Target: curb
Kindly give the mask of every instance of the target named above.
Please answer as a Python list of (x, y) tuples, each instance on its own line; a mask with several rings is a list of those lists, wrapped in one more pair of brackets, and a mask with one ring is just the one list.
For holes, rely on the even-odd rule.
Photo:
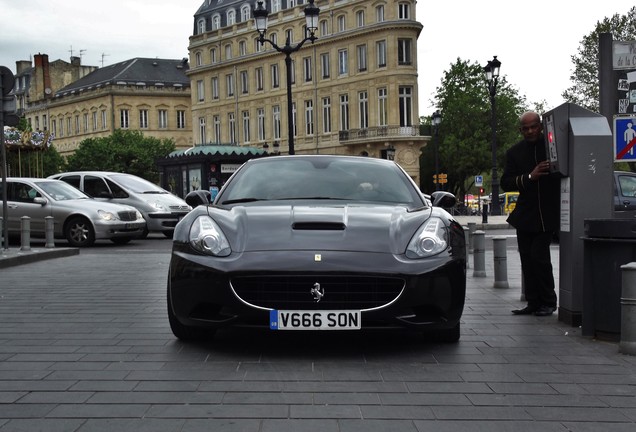
[(18, 249), (14, 250), (10, 249), (1, 251), (0, 258), (0, 269), (20, 265), (27, 264), (44, 260), (70, 256), (79, 254), (79, 248), (55, 248), (53, 249), (33, 249), (29, 251), (21, 251)]

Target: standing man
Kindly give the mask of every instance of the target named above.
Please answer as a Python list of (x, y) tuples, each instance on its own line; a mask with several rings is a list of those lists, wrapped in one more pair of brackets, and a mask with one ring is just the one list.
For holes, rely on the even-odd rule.
[(500, 182), (503, 191), (520, 191), (516, 206), (507, 220), (516, 230), (527, 303), (525, 308), (511, 311), (516, 315), (526, 315), (549, 316), (556, 310), (557, 302), (550, 252), (550, 244), (559, 227), (560, 205), (560, 175), (549, 172), (550, 163), (547, 159), (542, 125), (540, 117), (536, 112), (527, 112), (520, 116), (520, 129), (523, 139), (510, 148), (506, 153), (505, 167)]

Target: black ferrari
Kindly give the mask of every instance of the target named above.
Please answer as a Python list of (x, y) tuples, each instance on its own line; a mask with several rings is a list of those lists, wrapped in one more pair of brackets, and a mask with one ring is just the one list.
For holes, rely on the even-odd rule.
[(210, 338), (217, 329), (229, 326), (262, 326), (274, 331), (295, 330), (356, 330), (368, 328), (402, 327), (420, 330), (440, 341), (458, 341), (460, 334), (460, 319), (464, 308), (466, 281), (466, 254), (464, 230), (443, 207), (455, 206), (454, 195), (437, 191), (430, 197), (423, 195), (407, 173), (393, 161), (366, 157), (313, 155), (268, 157), (248, 161), (235, 172), (210, 204), (208, 192), (192, 192), (186, 199), (195, 208), (177, 225), (174, 233), (167, 291), (167, 306), (170, 325), (175, 336), (181, 339)]

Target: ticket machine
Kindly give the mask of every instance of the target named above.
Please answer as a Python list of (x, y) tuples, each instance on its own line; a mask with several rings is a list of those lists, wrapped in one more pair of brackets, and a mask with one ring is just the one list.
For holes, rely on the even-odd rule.
[(611, 129), (605, 117), (574, 104), (566, 103), (543, 114), (543, 122), (547, 154), (550, 161), (550, 171), (562, 174), (561, 185), (559, 277), (559, 320), (574, 326), (581, 326), (583, 311), (584, 246), (582, 239), (584, 235), (584, 220), (590, 218), (611, 218), (613, 203), (613, 142)]

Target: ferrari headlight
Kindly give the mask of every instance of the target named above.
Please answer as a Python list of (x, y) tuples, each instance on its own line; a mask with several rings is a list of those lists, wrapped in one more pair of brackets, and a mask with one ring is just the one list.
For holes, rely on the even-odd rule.
[(435, 217), (431, 217), (419, 228), (411, 240), (407, 249), (406, 254), (408, 258), (416, 259), (429, 257), (438, 254), (446, 249), (448, 244), (448, 233), (444, 222), (439, 218)]
[(189, 240), (192, 247), (196, 250), (205, 254), (215, 256), (228, 256), (231, 251), (229, 243), (218, 225), (208, 215), (200, 216), (195, 220), (190, 229), (190, 233)]

